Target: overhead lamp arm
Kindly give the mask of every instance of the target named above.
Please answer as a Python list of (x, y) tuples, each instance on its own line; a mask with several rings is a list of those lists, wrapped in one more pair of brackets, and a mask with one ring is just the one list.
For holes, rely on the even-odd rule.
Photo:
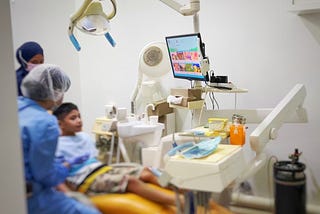
[(185, 16), (195, 15), (196, 13), (200, 11), (200, 0), (190, 0), (190, 3), (187, 5), (183, 5), (179, 3), (174, 0), (159, 0), (171, 8), (175, 10), (181, 14)]
[(282, 125), (285, 119), (291, 115), (297, 113), (301, 121), (307, 122), (307, 117), (306, 113), (302, 107), (302, 105), (306, 96), (306, 87), (302, 84), (296, 84), (294, 88), (288, 93), (270, 113), (264, 119), (255, 129), (250, 136), (250, 143), (252, 150), (258, 154), (262, 152), (267, 143), (271, 140), (276, 139), (278, 130)]

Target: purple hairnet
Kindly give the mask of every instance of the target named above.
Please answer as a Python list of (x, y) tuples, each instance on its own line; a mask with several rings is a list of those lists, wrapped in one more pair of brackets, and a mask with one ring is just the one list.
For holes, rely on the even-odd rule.
[(38, 54), (44, 55), (43, 54), (43, 50), (41, 46), (37, 43), (33, 41), (30, 41), (23, 44), (17, 49), (16, 54), (16, 58), (20, 65), (23, 66), (25, 65), (19, 56), (19, 52), (22, 52), (20, 53), (23, 59), (27, 62), (33, 57)]

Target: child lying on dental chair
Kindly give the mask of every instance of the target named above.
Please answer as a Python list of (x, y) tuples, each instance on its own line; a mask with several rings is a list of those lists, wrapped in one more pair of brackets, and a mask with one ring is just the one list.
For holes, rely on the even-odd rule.
[(166, 194), (151, 187), (148, 183), (159, 185), (157, 177), (147, 168), (137, 164), (120, 164), (107, 166), (96, 159), (98, 152), (93, 141), (87, 133), (82, 132), (82, 120), (77, 106), (72, 103), (63, 103), (52, 113), (57, 117), (61, 131), (56, 153), (56, 157), (68, 159), (82, 155), (87, 156), (87, 160), (84, 162), (72, 168), (66, 182), (66, 186), (63, 184), (59, 186), (60, 190), (69, 188), (73, 191), (79, 191), (89, 195), (95, 195), (101, 193), (119, 193), (130, 192), (152, 201), (165, 205), (176, 205), (175, 194)]

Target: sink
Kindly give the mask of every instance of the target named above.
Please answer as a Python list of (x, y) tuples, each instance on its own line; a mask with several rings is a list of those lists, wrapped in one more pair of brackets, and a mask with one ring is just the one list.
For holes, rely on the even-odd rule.
[(119, 123), (117, 124), (118, 134), (118, 136), (122, 138), (126, 138), (141, 135), (148, 134), (154, 132), (159, 131), (161, 132), (164, 128), (164, 124), (162, 123), (158, 123), (153, 125), (149, 124), (144, 123), (146, 122), (140, 121), (129, 121), (131, 122)]
[(162, 123), (151, 124), (147, 124), (143, 121), (131, 121), (127, 122), (118, 123), (117, 126), (119, 141), (119, 147), (126, 162), (135, 162), (140, 163), (147, 166), (153, 165), (146, 161), (157, 159), (159, 159), (155, 157), (161, 153), (156, 150), (149, 151), (150, 149), (155, 147), (159, 145), (162, 134), (162, 130), (164, 129), (164, 124)]
[(145, 122), (141, 121), (129, 121), (131, 122), (118, 123), (117, 126), (119, 139), (121, 139), (128, 148), (130, 146), (127, 144), (135, 144), (139, 143), (142, 147), (147, 148), (145, 147), (157, 146), (160, 142), (160, 140), (162, 135), (162, 131), (164, 128), (164, 124), (162, 123), (150, 124), (146, 124)]

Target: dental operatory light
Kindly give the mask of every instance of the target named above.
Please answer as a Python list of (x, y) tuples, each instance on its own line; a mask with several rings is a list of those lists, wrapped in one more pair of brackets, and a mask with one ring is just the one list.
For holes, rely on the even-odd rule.
[(79, 10), (70, 17), (70, 23), (68, 31), (70, 39), (77, 51), (81, 50), (79, 43), (73, 34), (75, 26), (79, 30), (87, 34), (99, 36), (100, 35), (104, 35), (111, 45), (115, 47), (116, 44), (109, 32), (110, 28), (109, 20), (111, 20), (116, 14), (116, 4), (115, 0), (109, 0), (112, 4), (112, 9), (109, 15), (104, 12), (102, 2), (104, 0), (85, 0)]

